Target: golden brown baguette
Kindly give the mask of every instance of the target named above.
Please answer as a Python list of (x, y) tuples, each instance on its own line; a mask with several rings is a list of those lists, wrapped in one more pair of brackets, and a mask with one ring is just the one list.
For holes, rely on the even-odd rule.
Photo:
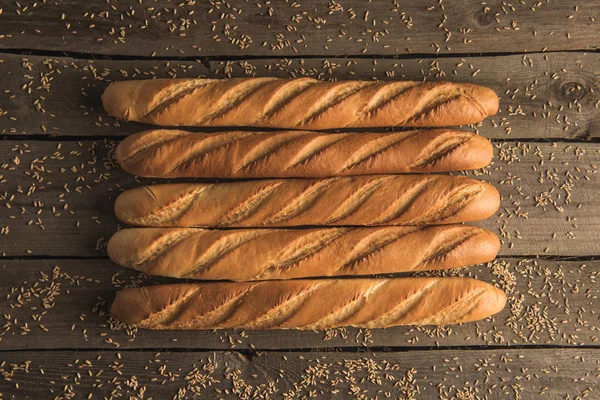
[(287, 79), (269, 78), (245, 78), (223, 80), (201, 79), (164, 79), (115, 82), (109, 85), (102, 96), (104, 108), (112, 116), (130, 121), (143, 122), (163, 126), (243, 126), (316, 130), (355, 127), (361, 128), (393, 126), (426, 127), (465, 125), (478, 122), (498, 111), (498, 97), (491, 89), (471, 84), (458, 84), (449, 82), (371, 81), (340, 81), (336, 82), (320, 81), (310, 78)]
[(477, 169), (488, 165), (494, 153), (490, 141), (473, 133), (444, 129), (387, 133), (326, 133), (295, 131), (271, 132), (255, 132), (243, 131), (203, 134), (177, 130), (152, 130), (127, 137), (117, 148), (116, 157), (122, 168), (132, 174), (144, 177), (168, 178), (174, 177), (239, 178), (314, 177), (417, 172), (438, 172)]
[(124, 289), (119, 292), (111, 308), (112, 315), (123, 322), (143, 328), (160, 329), (202, 330), (228, 328), (251, 329), (291, 329), (314, 330), (350, 326), (372, 328), (383, 328), (401, 325), (446, 325), (479, 320), (497, 313), (504, 308), (506, 297), (503, 291), (487, 283), (468, 278), (449, 278), (346, 279), (275, 281), (243, 283), (194, 283), (150, 286)]
[(153, 275), (190, 279), (242, 281), (330, 276), (382, 274), (411, 271), (447, 269), (491, 261), (495, 258), (500, 246), (498, 237), (487, 230), (465, 225), (446, 225), (442, 226), (360, 228), (326, 228), (293, 230), (279, 229), (210, 230), (196, 228), (136, 228), (120, 230), (109, 241), (108, 254), (115, 263)]
[(442, 224), (475, 221), (487, 218), (494, 214), (499, 207), (500, 197), (498, 192), (492, 185), (473, 179), (460, 176), (434, 175), (388, 175), (382, 176), (339, 177), (324, 179), (310, 179), (266, 180), (209, 184), (165, 184), (146, 186), (125, 191), (116, 199), (115, 212), (120, 220), (131, 225), (161, 227), (274, 227), (320, 225), (338, 226), (349, 225), (411, 225)]

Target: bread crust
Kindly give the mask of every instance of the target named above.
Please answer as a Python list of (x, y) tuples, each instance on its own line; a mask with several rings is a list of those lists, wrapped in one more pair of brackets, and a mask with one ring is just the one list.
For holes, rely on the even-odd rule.
[(465, 125), (479, 122), (498, 111), (498, 96), (490, 89), (473, 84), (444, 82), (378, 81), (320, 81), (305, 77), (293, 79), (263, 78), (245, 78), (218, 80), (212, 79), (170, 79), (138, 80), (115, 82), (108, 86), (102, 96), (103, 107), (110, 115), (124, 120), (142, 122), (162, 126), (212, 126), (223, 127), (242, 126), (310, 130), (346, 128), (367, 128), (393, 126), (416, 127), (432, 127)]
[(494, 259), (501, 244), (496, 235), (480, 228), (464, 225), (446, 225), (440, 226), (357, 228), (266, 229), (244, 229), (210, 230), (195, 228), (136, 228), (119, 230), (110, 240), (108, 246), (108, 255), (114, 263), (153, 275), (189, 279), (247, 281), (332, 276), (355, 276), (415, 271), (448, 269), (486, 262)]
[(350, 326), (369, 328), (383, 328), (401, 325), (441, 325), (475, 321), (491, 316), (504, 308), (506, 297), (503, 291), (487, 283), (468, 278), (394, 278), (390, 279), (357, 279), (303, 280), (236, 283), (225, 282), (213, 283), (190, 283), (129, 288), (119, 291), (111, 308), (112, 315), (123, 322), (143, 328), (163, 330), (169, 329), (198, 330), (230, 328), (249, 329), (291, 329), (312, 330)]
[(278, 179), (207, 184), (158, 184), (131, 189), (124, 192), (117, 198), (115, 205), (116, 216), (123, 222), (131, 225), (153, 227), (258, 227), (331, 226), (423, 225), (456, 223), (481, 220), (490, 217), (498, 210), (500, 199), (498, 191), (490, 184), (462, 176), (434, 175), (380, 175), (376, 176), (341, 177), (322, 179)]
[(116, 158), (123, 169), (136, 176), (163, 178), (190, 177), (221, 178), (273, 178), (346, 176), (376, 174), (438, 172), (479, 169), (488, 165), (492, 159), (493, 149), (488, 139), (472, 133), (447, 129), (385, 133), (326, 133), (295, 131), (261, 132), (240, 131), (203, 134), (178, 130), (152, 130), (129, 136), (116, 148)]

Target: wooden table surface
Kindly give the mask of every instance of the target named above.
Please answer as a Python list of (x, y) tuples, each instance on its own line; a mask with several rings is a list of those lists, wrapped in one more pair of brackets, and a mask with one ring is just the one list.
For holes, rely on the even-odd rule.
[[(0, 399), (118, 399), (255, 398), (556, 399), (600, 398), (599, 288), (600, 262), (600, 112), (599, 64), (600, 6), (596, 0), (451, 0), (294, 1), (190, 0), (0, 0), (0, 305)], [(499, 286), (509, 294), (505, 311), (482, 322), (449, 327), (403, 327), (384, 330), (344, 329), (316, 332), (276, 331), (155, 332), (134, 330), (111, 319), (107, 311), (117, 290), (127, 286), (165, 281), (112, 265), (105, 252), (107, 239), (119, 228), (112, 209), (116, 196), (124, 189), (150, 182), (130, 176), (119, 169), (112, 156), (115, 145), (126, 135), (146, 128), (141, 124), (118, 122), (104, 113), (99, 98), (109, 81), (158, 77), (196, 77), (299, 76), (304, 75), (325, 79), (448, 80), (481, 84), (494, 88), (500, 97), (500, 113), (476, 126), (465, 127), (492, 139), (497, 150), (492, 166), (472, 174), (497, 186), (503, 196), (500, 212), (480, 225), (498, 233), (504, 242), (498, 258), (493, 263), (452, 271), (446, 275), (473, 276)]]

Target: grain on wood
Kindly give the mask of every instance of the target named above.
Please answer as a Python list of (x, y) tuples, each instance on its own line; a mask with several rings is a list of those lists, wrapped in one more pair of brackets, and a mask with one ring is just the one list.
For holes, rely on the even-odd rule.
[[(118, 123), (104, 114), (98, 98), (109, 80), (163, 77), (313, 76), (322, 79), (375, 79), (450, 80), (491, 86), (501, 97), (500, 114), (472, 128), (490, 138), (513, 140), (498, 144), (495, 165), (476, 175), (497, 185), (503, 194), (502, 210), (484, 225), (502, 234), (504, 255), (599, 255), (598, 144), (568, 143), (517, 143), (517, 139), (572, 139), (582, 141), (599, 136), (597, 67), (600, 55), (593, 53), (599, 32), (596, 0), (484, 2), (466, 0), (419, 2), (349, 2), (304, 0), (289, 2), (130, 0), (85, 1), (0, 1), (0, 134), (5, 139), (19, 135), (115, 137), (143, 130), (147, 125)], [(493, 263), (447, 274), (469, 275), (491, 282), (508, 291), (508, 307), (492, 320), (452, 327), (369, 330), (340, 329), (323, 332), (145, 332), (117, 323), (105, 313), (118, 288), (167, 281), (119, 268), (103, 258), (106, 241), (118, 226), (111, 209), (119, 190), (142, 184), (115, 168), (110, 154), (115, 142), (0, 141), (0, 256), (71, 256), (72, 260), (0, 260), (0, 350), (0, 382), (0, 398), (221, 398), (313, 397), (331, 393), (338, 397), (498, 399), (511, 398), (593, 398), (599, 389), (597, 349), (571, 346), (597, 346), (597, 309), (599, 262), (556, 259), (500, 258)], [(251, 349), (359, 348), (377, 347), (377, 353), (257, 352)], [(387, 345), (401, 350), (417, 346), (462, 346), (457, 350), (382, 352)], [(38, 54), (67, 51), (76, 58), (18, 55), (32, 48)], [(195, 348), (247, 349), (243, 352), (191, 352)], [(145, 59), (89, 60), (94, 54)], [(527, 348), (532, 345), (569, 346), (562, 349)], [(135, 351), (170, 347), (175, 352)]]
[(414, 1), (389, 1), (355, 2), (304, 0), (289, 2), (249, 2), (241, 0), (205, 1), (132, 0), (91, 2), (80, 0), (55, 2), (3, 2), (0, 24), (3, 28), (0, 37), (0, 48), (67, 51), (113, 55), (190, 57), (215, 56), (375, 55), (510, 52), (525, 52), (551, 50), (582, 50), (595, 49), (596, 38), (600, 33), (595, 0), (573, 0), (525, 2), (485, 2), (462, 0), (424, 2)]
[(474, 83), (490, 87), (500, 96), (500, 113), (472, 127), (486, 137), (505, 139), (560, 138), (584, 140), (599, 136), (600, 120), (598, 110), (600, 99), (595, 70), (600, 60), (600, 53), (553, 53), (541, 54), (464, 58), (458, 57), (440, 58), (382, 59), (378, 60), (342, 58), (273, 59), (214, 62), (139, 60), (134, 61), (112, 60), (84, 60), (62, 57), (0, 55), (0, 67), (7, 72), (0, 75), (0, 133), (10, 135), (119, 136), (142, 131), (151, 127), (146, 124), (118, 122), (103, 111), (100, 96), (110, 80), (143, 79), (177, 77), (210, 77), (214, 78), (260, 76), (292, 77), (309, 76), (321, 79), (440, 80)]
[(481, 350), (460, 350), (360, 353), (337, 352), (309, 353), (261, 352), (249, 356), (236, 352), (185, 352), (71, 351), (37, 352), (27, 351), (0, 353), (0, 394), (3, 398), (36, 399), (53, 397), (66, 398), (137, 398), (176, 399), (200, 398), (204, 399), (225, 398), (253, 399), (258, 398), (400, 398), (404, 399), (439, 398), (443, 399), (570, 398), (591, 398), (598, 389), (597, 365), (600, 349), (485, 349)]
[[(136, 179), (118, 168), (113, 159), (113, 152), (116, 142), (105, 140), (75, 142), (32, 141), (26, 142), (7, 140), (0, 143), (0, 155), (6, 162), (0, 166), (0, 227), (1, 231), (0, 254), (7, 256), (48, 256), (91, 257), (104, 256), (106, 242), (119, 226), (113, 211), (115, 199), (122, 190), (164, 180)], [(600, 200), (596, 192), (600, 181), (597, 163), (600, 145), (593, 143), (531, 143), (505, 142), (497, 144), (493, 164), (485, 169), (468, 175), (490, 182), (499, 189), (502, 199), (499, 212), (489, 219), (475, 224), (499, 234), (503, 242), (500, 255), (532, 255), (591, 256), (600, 254)]]
[(125, 349), (130, 348), (283, 349), (354, 347), (474, 346), (491, 345), (505, 346), (524, 345), (596, 346), (598, 342), (597, 316), (599, 312), (597, 279), (600, 272), (600, 261), (559, 261), (516, 258), (501, 258), (486, 265), (442, 272), (413, 274), (419, 276), (467, 276), (489, 282), (504, 290), (508, 298), (506, 308), (494, 317), (480, 322), (446, 327), (400, 327), (385, 329), (365, 329), (343, 328), (324, 331), (249, 331), (231, 330), (209, 331), (155, 331), (139, 329), (124, 325), (110, 317), (108, 310), (117, 291), (126, 287), (176, 282), (166, 278), (152, 278), (135, 271), (119, 267), (107, 260), (8, 260), (0, 262), (0, 270), (3, 278), (0, 282), (0, 347), (6, 350), (22, 349), (91, 348)]

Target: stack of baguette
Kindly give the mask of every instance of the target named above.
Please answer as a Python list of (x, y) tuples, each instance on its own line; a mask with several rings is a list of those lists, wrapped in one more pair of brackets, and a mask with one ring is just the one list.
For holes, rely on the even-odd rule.
[[(476, 85), (447, 83), (355, 81), (325, 82), (307, 78), (293, 79), (255, 78), (222, 80), (186, 79), (113, 82), (101, 97), (107, 113), (117, 118), (169, 127), (128, 136), (118, 147), (115, 154), (123, 170), (140, 177), (220, 179), (209, 183), (168, 183), (134, 188), (121, 193), (114, 208), (120, 221), (137, 227), (119, 230), (108, 242), (109, 257), (118, 264), (153, 275), (184, 279), (185, 283), (131, 288), (119, 291), (110, 312), (124, 322), (151, 329), (321, 329), (347, 326), (382, 328), (400, 325), (452, 324), (483, 319), (504, 308), (506, 294), (488, 283), (466, 278), (382, 278), (375, 275), (456, 268), (494, 260), (501, 243), (495, 234), (463, 223), (491, 217), (499, 207), (499, 194), (492, 185), (469, 178), (438, 173), (482, 168), (490, 163), (493, 151), (489, 140), (475, 134), (441, 127), (476, 123), (497, 112), (499, 100), (493, 91)], [(379, 133), (368, 132), (322, 133), (324, 129), (392, 127), (428, 127), (437, 129)], [(229, 127), (218, 133), (198, 133), (172, 128), (180, 126)], [(259, 131), (251, 128), (274, 128), (283, 130)]]

